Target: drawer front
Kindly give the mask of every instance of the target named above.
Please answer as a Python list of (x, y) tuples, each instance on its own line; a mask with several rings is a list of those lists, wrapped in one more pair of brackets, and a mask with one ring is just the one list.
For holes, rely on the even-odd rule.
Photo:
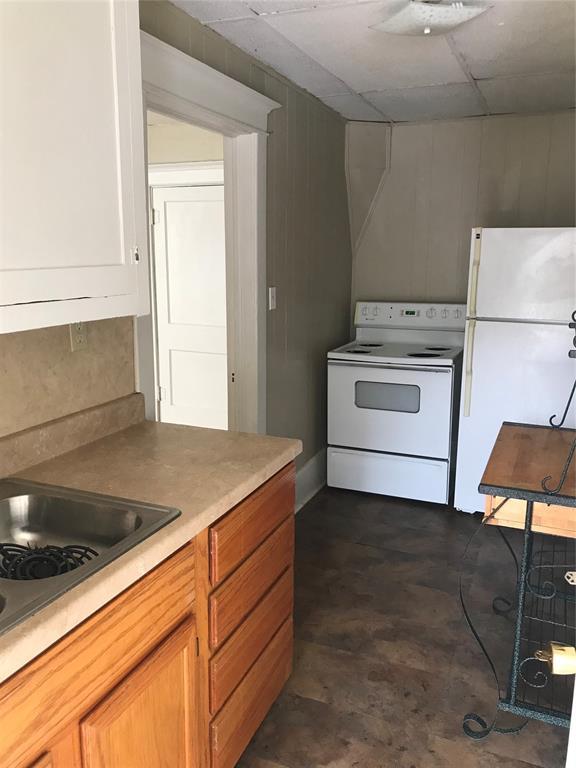
[(283, 625), (211, 724), (210, 733), (212, 768), (234, 768), (239, 758), (280, 692), (290, 674), (292, 666), (293, 636), (292, 620), (288, 619)]
[(293, 570), (290, 566), (218, 653), (210, 660), (210, 706), (212, 715), (218, 711), (266, 647), (281, 624), (293, 613)]
[(293, 462), (277, 474), (218, 522), (210, 530), (210, 578), (212, 585), (218, 584), (248, 556), (288, 517), (294, 513), (295, 497), (295, 468)]
[(285, 569), (293, 563), (294, 549), (294, 517), (290, 516), (237, 570), (233, 575), (209, 597), (210, 646), (215, 648), (224, 642), (256, 605)]
[(440, 503), (446, 503), (448, 499), (449, 483), (448, 461), (361, 451), (350, 449), (329, 447), (327, 455), (327, 481), (329, 486)]

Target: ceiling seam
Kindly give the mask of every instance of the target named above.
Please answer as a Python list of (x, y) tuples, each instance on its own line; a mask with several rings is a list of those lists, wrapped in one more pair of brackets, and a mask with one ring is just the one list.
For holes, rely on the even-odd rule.
[(458, 49), (454, 40), (450, 34), (446, 34), (446, 40), (451, 52), (456, 59), (471, 86), (472, 86), (484, 109), (487, 116), (491, 114), (487, 101), (478, 85), (469, 68), (465, 58)]
[(316, 13), (330, 10), (335, 8), (350, 7), (356, 7), (360, 5), (375, 5), (381, 3), (383, 0), (343, 0), (340, 2), (333, 2), (328, 5), (297, 8), (289, 9), (285, 11), (265, 12), (260, 13), (250, 6), (250, 10), (259, 17), (282, 16), (294, 15), (304, 13)]

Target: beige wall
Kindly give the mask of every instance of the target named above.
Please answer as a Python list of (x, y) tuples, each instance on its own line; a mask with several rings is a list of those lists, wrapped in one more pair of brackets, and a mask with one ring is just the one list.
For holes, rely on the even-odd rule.
[(345, 128), (341, 118), (318, 101), (167, 2), (140, 2), (142, 29), (198, 59), (281, 103), (283, 107), (271, 113), (269, 126), (267, 196), (267, 281), (277, 287), (277, 310), (268, 314), (268, 382), (267, 417), (269, 433), (297, 437), (304, 441), (304, 462), (325, 445), (326, 425), (325, 353), (330, 348), (347, 340), (350, 292), (351, 260), (344, 166)]
[(64, 326), (0, 335), (0, 437), (16, 432), (134, 392), (133, 324), (131, 317), (87, 323), (88, 347), (83, 351), (70, 352), (69, 326)]
[(223, 160), (223, 138), (220, 134), (176, 121), (147, 125), (147, 142), (148, 162), (153, 164), (158, 163), (170, 163)]
[(348, 126), (347, 156), (350, 200), (355, 246), (353, 277), (353, 299), (401, 299), (449, 301), (466, 301), (470, 231), (471, 227), (575, 226), (575, 123), (573, 111), (533, 116), (501, 116), (422, 124), (395, 125), (391, 133), (387, 126), (353, 123)]

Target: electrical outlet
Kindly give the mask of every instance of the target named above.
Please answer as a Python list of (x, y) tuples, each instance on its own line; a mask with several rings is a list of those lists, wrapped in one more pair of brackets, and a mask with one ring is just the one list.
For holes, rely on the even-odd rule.
[(276, 302), (276, 287), (268, 287), (268, 310), (275, 310), (277, 305)]
[(86, 324), (82, 322), (78, 322), (69, 325), (70, 333), (70, 337), (71, 351), (74, 352), (87, 348), (88, 344), (87, 329)]

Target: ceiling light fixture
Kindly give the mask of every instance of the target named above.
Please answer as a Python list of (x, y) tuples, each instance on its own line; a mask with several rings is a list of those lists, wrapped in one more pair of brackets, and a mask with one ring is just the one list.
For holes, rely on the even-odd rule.
[(438, 35), (446, 33), (486, 11), (490, 6), (483, 2), (464, 2), (460, 0), (411, 0), (397, 12), (384, 21), (372, 26), (372, 29), (392, 34), (405, 35)]

